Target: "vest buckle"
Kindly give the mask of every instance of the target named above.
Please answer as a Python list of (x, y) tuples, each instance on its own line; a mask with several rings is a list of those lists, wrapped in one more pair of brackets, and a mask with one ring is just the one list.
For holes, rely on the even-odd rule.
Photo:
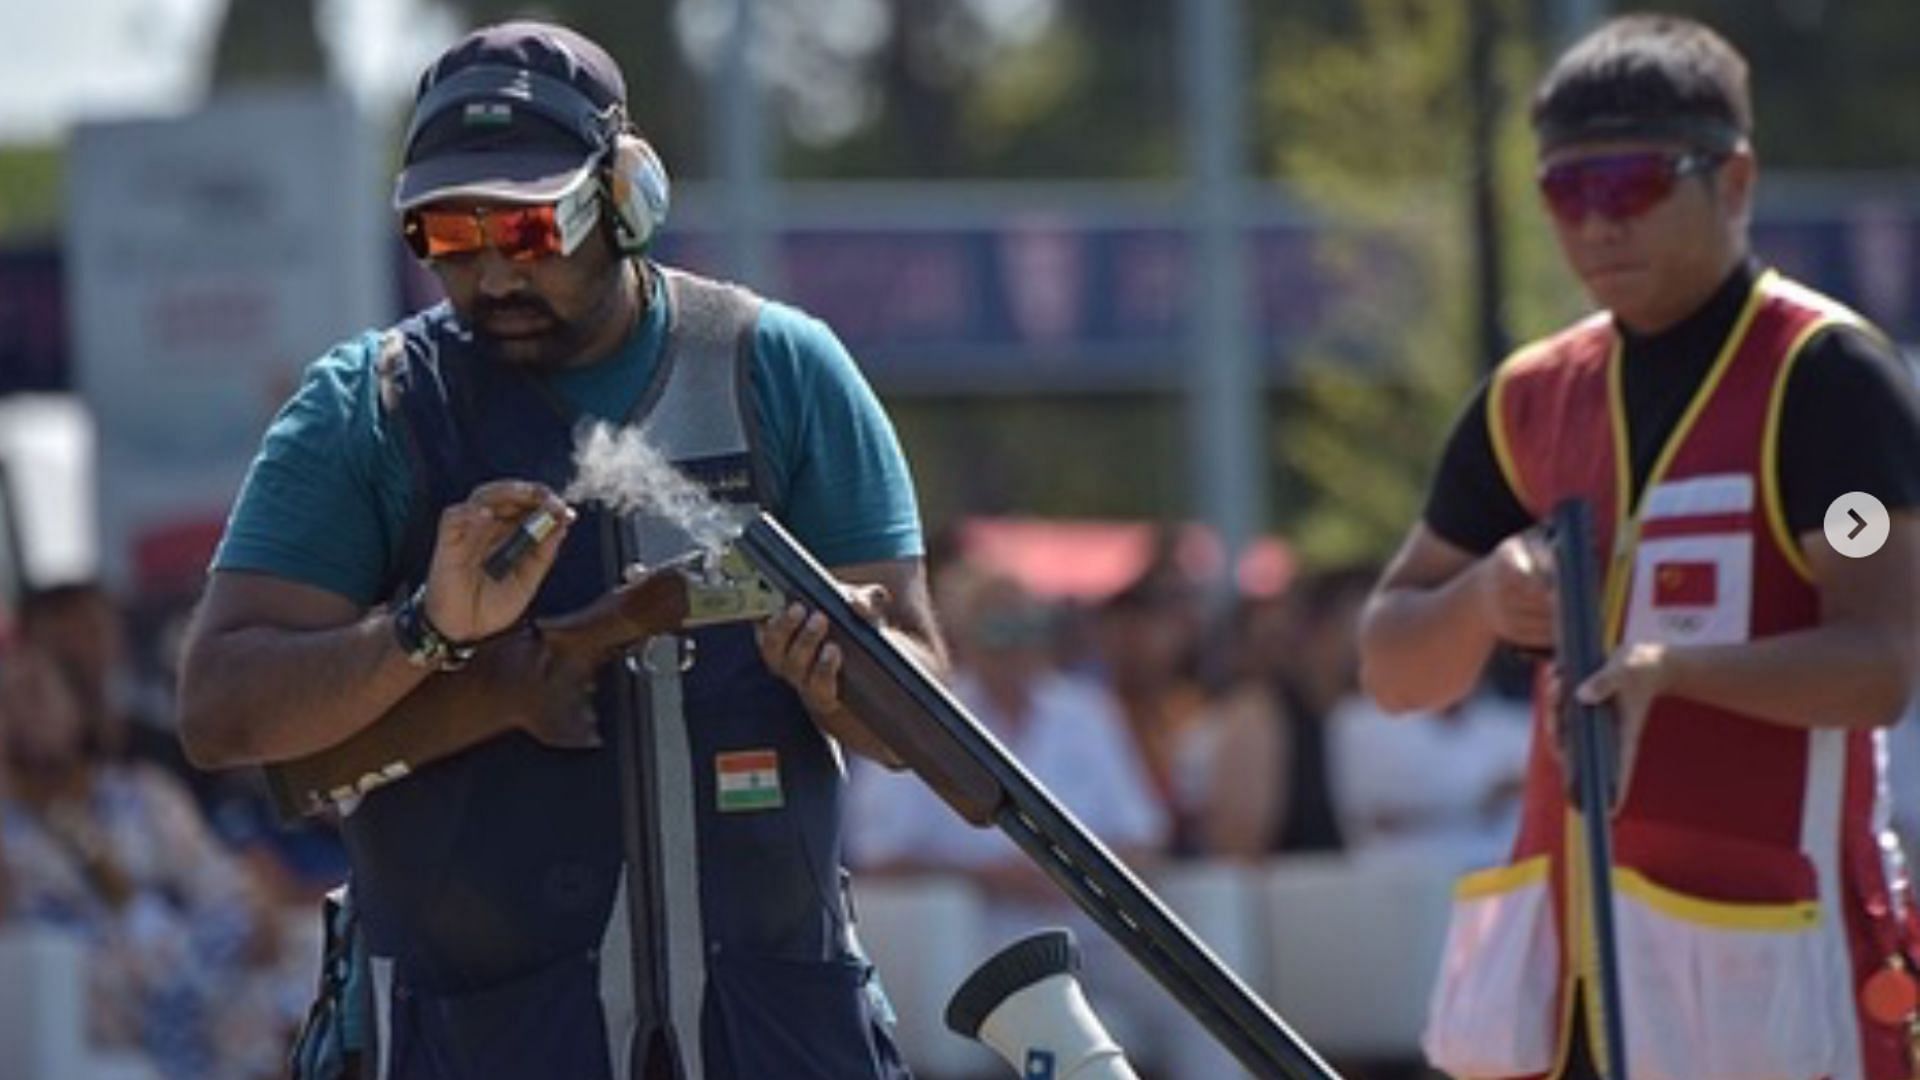
[(692, 669), (696, 660), (697, 642), (689, 637), (673, 634), (663, 634), (648, 639), (641, 647), (625, 654), (625, 664), (629, 673), (638, 676), (652, 677), (669, 674), (683, 674)]

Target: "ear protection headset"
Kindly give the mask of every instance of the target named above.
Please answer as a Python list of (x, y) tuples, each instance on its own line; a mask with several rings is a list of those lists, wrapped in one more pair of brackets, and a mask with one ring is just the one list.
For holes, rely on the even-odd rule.
[(602, 189), (612, 210), (618, 246), (623, 253), (634, 255), (644, 252), (653, 235), (665, 224), (670, 202), (670, 182), (664, 165), (650, 144), (635, 131), (622, 116), (622, 131), (616, 134), (608, 166), (602, 172)]
[(601, 108), (570, 82), (541, 72), (499, 64), (479, 64), (462, 70), (430, 86), (417, 100), (404, 144), (409, 151), (427, 125), (450, 110), (470, 103), (506, 99), (551, 121), (580, 139), (595, 153), (599, 187), (613, 225), (617, 247), (626, 255), (641, 254), (665, 222), (670, 202), (670, 182), (663, 163), (648, 142), (633, 128), (621, 104)]

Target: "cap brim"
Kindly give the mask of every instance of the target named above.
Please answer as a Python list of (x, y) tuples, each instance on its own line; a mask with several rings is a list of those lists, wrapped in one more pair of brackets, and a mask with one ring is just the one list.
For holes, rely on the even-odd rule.
[(393, 207), (400, 212), (431, 202), (454, 198), (490, 199), (511, 202), (546, 202), (560, 198), (583, 180), (593, 169), (593, 158), (566, 153), (494, 152), (444, 155), (410, 165), (397, 178)]

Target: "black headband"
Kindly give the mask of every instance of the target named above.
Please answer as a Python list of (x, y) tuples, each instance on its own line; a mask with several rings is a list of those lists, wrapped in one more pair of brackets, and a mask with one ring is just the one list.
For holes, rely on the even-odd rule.
[(1569, 145), (1618, 140), (1641, 140), (1676, 141), (1701, 149), (1721, 153), (1731, 152), (1745, 135), (1734, 123), (1720, 117), (1669, 113), (1637, 114), (1618, 113), (1587, 116), (1568, 120), (1545, 120), (1536, 126), (1541, 151), (1552, 151)]

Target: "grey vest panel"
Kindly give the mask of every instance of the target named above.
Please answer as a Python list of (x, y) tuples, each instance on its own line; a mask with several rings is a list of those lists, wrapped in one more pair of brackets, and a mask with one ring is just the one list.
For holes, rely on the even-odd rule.
[(748, 453), (749, 447), (741, 393), (752, 348), (751, 334), (757, 320), (759, 300), (741, 288), (691, 278), (677, 271), (663, 270), (673, 320), (664, 362), (670, 369), (654, 403), (648, 405), (638, 424), (651, 444), (672, 460), (693, 460)]
[[(642, 402), (632, 420), (647, 445), (696, 476), (716, 498), (732, 505), (742, 523), (759, 508), (755, 490), (748, 417), (743, 407), (760, 300), (744, 289), (695, 278), (676, 271), (663, 270), (671, 320), (668, 341), (650, 399)], [(695, 542), (673, 522), (651, 519), (632, 520), (627, 539), (634, 554), (650, 565), (690, 551)]]

